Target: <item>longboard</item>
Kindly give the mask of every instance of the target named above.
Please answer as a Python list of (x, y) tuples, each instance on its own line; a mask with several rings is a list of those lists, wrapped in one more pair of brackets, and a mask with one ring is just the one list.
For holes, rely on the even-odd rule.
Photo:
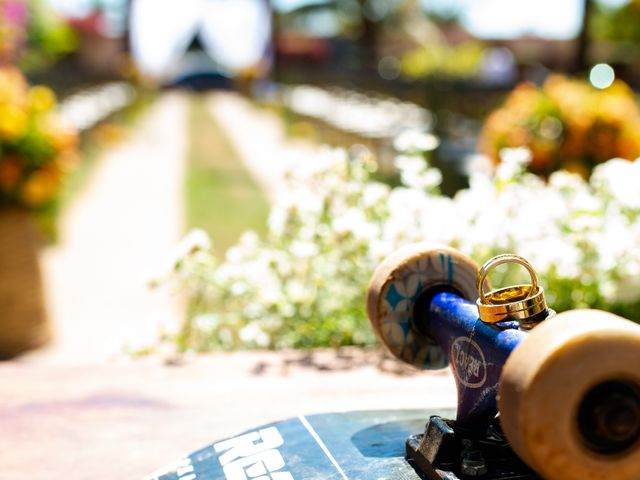
[[(637, 324), (603, 311), (575, 310), (533, 322), (538, 310), (514, 325), (492, 326), (496, 322), (480, 320), (474, 298), (482, 299), (488, 267), (480, 276), (476, 263), (450, 247), (421, 243), (398, 250), (378, 266), (369, 285), (366, 309), (375, 332), (390, 352), (398, 358), (420, 368), (441, 368), (451, 362), (459, 390), (457, 415), (452, 411), (374, 411), (301, 416), (264, 426), (212, 444), (184, 458), (151, 477), (155, 480), (426, 480), (449, 480), (481, 477), (486, 480), (531, 480), (543, 478), (558, 480), (640, 479), (640, 329)], [(531, 291), (542, 293), (530, 264), (519, 262), (529, 266), (532, 281), (525, 300), (531, 300)], [(490, 304), (498, 311), (515, 303)], [(500, 255), (488, 263), (497, 265), (506, 260)]]
[(183, 458), (152, 475), (149, 480), (347, 480), (361, 479), (382, 480), (421, 480), (420, 476), (405, 458), (405, 442), (410, 435), (423, 432), (426, 420), (433, 414), (453, 418), (455, 411), (445, 410), (399, 410), (367, 411), (299, 416), (253, 429), (233, 437), (215, 442)]

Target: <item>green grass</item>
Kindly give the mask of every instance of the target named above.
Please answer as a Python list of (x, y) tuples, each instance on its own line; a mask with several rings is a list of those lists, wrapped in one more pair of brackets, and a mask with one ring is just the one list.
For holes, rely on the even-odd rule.
[[(201, 96), (195, 94), (190, 98), (189, 109), (189, 144), (186, 183), (186, 219), (188, 228), (202, 228), (212, 237), (215, 251), (220, 256), (237, 241), (242, 232), (251, 229), (261, 234), (265, 233), (269, 206), (267, 199), (260, 188), (245, 169), (241, 160), (231, 144), (209, 113), (205, 99)], [(246, 141), (252, 141), (249, 136)]]

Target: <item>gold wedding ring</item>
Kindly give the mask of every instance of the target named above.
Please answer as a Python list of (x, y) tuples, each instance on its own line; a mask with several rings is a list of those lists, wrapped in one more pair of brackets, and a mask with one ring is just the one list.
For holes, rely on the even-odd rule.
[[(539, 284), (538, 276), (531, 264), (525, 258), (512, 254), (503, 254), (494, 257), (484, 264), (478, 272), (477, 285), (479, 296), (477, 303), (480, 319), (486, 323), (495, 323), (513, 320), (520, 321), (522, 328), (530, 328), (537, 323), (539, 318), (548, 310), (544, 295), (544, 290)], [(487, 293), (484, 290), (485, 282), (490, 272), (498, 266), (506, 263), (513, 263), (523, 266), (529, 273), (531, 280), (531, 284), (523, 285), (515, 285), (494, 290)]]

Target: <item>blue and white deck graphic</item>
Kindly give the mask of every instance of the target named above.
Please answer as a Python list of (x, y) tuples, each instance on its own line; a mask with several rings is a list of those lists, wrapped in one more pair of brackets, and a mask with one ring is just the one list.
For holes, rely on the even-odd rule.
[(420, 480), (418, 476), (404, 457), (405, 440), (412, 434), (423, 432), (425, 422), (430, 415), (453, 416), (453, 411), (410, 411), (378, 411), (337, 413), (297, 417), (260, 427), (237, 436), (214, 443), (168, 466), (152, 476), (150, 480)]

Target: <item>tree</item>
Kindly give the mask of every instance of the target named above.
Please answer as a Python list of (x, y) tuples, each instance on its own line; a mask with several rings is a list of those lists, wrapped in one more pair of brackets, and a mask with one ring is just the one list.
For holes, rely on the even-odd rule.
[(593, 0), (584, 0), (583, 15), (580, 30), (577, 39), (576, 53), (573, 67), (572, 69), (573, 73), (585, 71), (590, 66), (588, 55), (589, 57), (590, 35), (590, 24), (594, 9)]

